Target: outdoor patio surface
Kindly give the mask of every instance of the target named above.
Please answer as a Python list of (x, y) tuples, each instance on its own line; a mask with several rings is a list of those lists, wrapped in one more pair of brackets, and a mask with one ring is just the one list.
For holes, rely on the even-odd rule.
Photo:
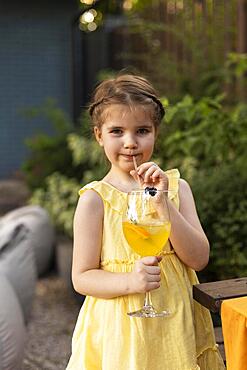
[(22, 370), (64, 370), (69, 359), (71, 347), (71, 340), (74, 327), (80, 307), (79, 303), (70, 291), (63, 280), (53, 271), (46, 276), (37, 280), (36, 292), (33, 304), (31, 316), (27, 328), (27, 340), (25, 353)]

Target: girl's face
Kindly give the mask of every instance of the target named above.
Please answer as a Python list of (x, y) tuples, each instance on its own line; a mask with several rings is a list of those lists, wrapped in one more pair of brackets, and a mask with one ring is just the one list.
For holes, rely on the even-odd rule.
[(149, 161), (153, 152), (156, 134), (154, 124), (151, 119), (151, 115), (148, 110), (141, 106), (130, 107), (126, 105), (115, 104), (105, 109), (103, 114), (105, 118), (101, 128), (95, 127), (94, 131), (97, 141), (104, 149), (105, 153), (113, 168), (117, 169), (123, 172), (127, 173), (134, 168), (133, 161), (133, 157), (134, 155), (138, 165), (145, 162)]

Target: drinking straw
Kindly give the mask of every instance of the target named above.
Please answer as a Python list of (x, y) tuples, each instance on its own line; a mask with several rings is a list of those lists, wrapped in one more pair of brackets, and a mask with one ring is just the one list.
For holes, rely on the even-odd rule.
[[(133, 162), (136, 173), (137, 171), (137, 164), (135, 156), (133, 156)], [(137, 172), (138, 179), (138, 183), (141, 190), (142, 185), (141, 187), (141, 182), (140, 177)]]

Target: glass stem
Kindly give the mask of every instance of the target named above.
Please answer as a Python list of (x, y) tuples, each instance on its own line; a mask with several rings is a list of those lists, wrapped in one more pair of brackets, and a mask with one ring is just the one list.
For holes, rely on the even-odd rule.
[(154, 306), (152, 304), (151, 296), (151, 292), (146, 292), (145, 294), (144, 307), (148, 307), (152, 306), (150, 307)]

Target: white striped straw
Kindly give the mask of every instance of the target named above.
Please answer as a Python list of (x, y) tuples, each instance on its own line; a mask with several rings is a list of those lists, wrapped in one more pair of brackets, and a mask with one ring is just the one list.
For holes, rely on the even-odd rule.
[[(137, 164), (135, 156), (133, 156), (133, 162), (136, 173), (137, 171)], [(140, 177), (137, 172), (138, 179), (138, 183), (141, 190), (141, 184)]]

